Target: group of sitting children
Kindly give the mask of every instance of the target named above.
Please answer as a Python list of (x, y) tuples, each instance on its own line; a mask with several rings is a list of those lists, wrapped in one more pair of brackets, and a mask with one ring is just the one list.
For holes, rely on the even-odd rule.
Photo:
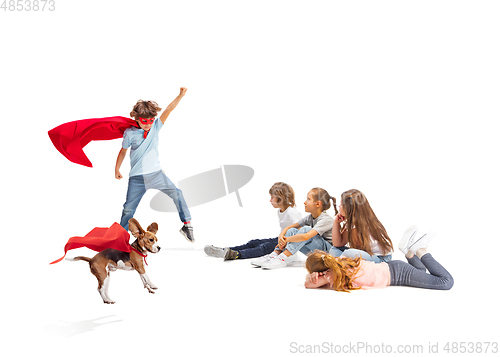
[[(242, 245), (223, 248), (207, 245), (204, 250), (207, 255), (229, 260), (254, 258), (250, 264), (265, 269), (273, 269), (302, 264), (301, 260), (297, 256), (298, 251), (308, 256), (304, 265), (309, 273), (306, 278), (305, 288), (316, 288), (323, 287), (341, 291), (360, 289), (378, 288), (394, 285), (444, 290), (449, 290), (453, 285), (453, 279), (449, 272), (438, 263), (427, 250), (428, 245), (435, 233), (430, 232), (419, 235), (416, 225), (405, 230), (398, 248), (404, 253), (408, 263), (392, 259), (393, 245), (384, 227), (373, 211), (365, 195), (358, 190), (354, 189), (342, 193), (339, 207), (335, 199), (323, 188), (314, 188), (310, 190), (304, 203), (307, 216), (302, 218), (300, 213), (295, 207), (295, 194), (290, 185), (282, 182), (276, 182), (269, 191), (272, 206), (277, 209), (281, 232), (278, 237), (252, 240)], [(333, 205), (335, 216), (331, 216), (326, 212)]]

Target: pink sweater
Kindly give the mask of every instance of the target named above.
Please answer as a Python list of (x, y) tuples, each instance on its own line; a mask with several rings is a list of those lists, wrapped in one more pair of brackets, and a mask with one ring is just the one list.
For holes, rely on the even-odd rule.
[(381, 288), (385, 287), (390, 285), (391, 280), (389, 268), (388, 264), (383, 262), (381, 263), (376, 263), (369, 261), (361, 260), (360, 265), (360, 269), (356, 274), (353, 279), (353, 286), (357, 287), (361, 287), (362, 289)]

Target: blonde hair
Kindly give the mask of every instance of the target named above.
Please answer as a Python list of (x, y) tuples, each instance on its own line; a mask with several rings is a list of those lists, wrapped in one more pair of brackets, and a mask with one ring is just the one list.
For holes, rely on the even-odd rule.
[(331, 207), (330, 200), (333, 202), (333, 206), (335, 211), (335, 214), (338, 214), (338, 212), (336, 204), (336, 198), (332, 196), (330, 196), (328, 192), (324, 189), (322, 188), (316, 187), (312, 189), (311, 190), (315, 202), (320, 201), (322, 204), (323, 210), (327, 210)]
[(306, 260), (305, 266), (309, 273), (330, 271), (333, 277), (333, 281), (331, 281), (332, 287), (335, 291), (349, 292), (349, 290), (356, 290), (361, 288), (359, 287), (353, 287), (353, 278), (359, 270), (359, 266), (362, 258), (358, 256), (355, 258), (339, 257), (335, 257), (323, 251), (315, 250), (314, 253), (310, 254)]
[(278, 198), (278, 205), (282, 206), (285, 210), (289, 207), (295, 207), (295, 196), (294, 191), (291, 186), (283, 182), (277, 182), (269, 189), (269, 194)]
[[(342, 205), (346, 216), (346, 221), (341, 230), (347, 229), (348, 233), (348, 242), (351, 248), (363, 250), (372, 256), (371, 241), (370, 236), (379, 244), (384, 255), (393, 250), (393, 244), (381, 222), (378, 219), (372, 209), (365, 195), (357, 189), (352, 189), (342, 193), (341, 198)], [(358, 241), (354, 241), (351, 236), (351, 232), (356, 227)]]

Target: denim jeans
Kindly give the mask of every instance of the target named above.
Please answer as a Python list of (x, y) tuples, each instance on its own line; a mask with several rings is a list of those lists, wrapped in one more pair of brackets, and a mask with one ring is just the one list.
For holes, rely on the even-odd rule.
[[(288, 250), (290, 253), (295, 254), (299, 251), (306, 255), (309, 254), (315, 250), (319, 250), (327, 252), (331, 249), (332, 245), (321, 236), (316, 234), (315, 236), (306, 241), (296, 242), (288, 242), (284, 250)], [(287, 237), (295, 235), (309, 232), (312, 228), (309, 226), (305, 226), (298, 229), (294, 228), (290, 228), (285, 235)]]
[(156, 172), (144, 175), (130, 176), (129, 181), (127, 195), (125, 205), (124, 203), (120, 224), (124, 229), (128, 230), (128, 220), (133, 217), (140, 201), (148, 189), (157, 189), (163, 192), (173, 199), (179, 213), (180, 221), (186, 222), (191, 220), (190, 212), (185, 201), (181, 190), (179, 190), (165, 174), (161, 170)]
[(263, 256), (272, 253), (274, 249), (278, 243), (278, 238), (261, 239), (257, 239), (251, 240), (245, 244), (240, 246), (228, 247), (231, 249), (240, 252), (240, 258), (243, 259), (255, 258)]
[[(454, 284), (453, 278), (449, 272), (434, 259), (430, 253), (427, 253), (419, 259), (415, 254), (411, 259), (407, 259), (408, 263), (397, 260), (388, 262), (391, 278), (391, 286), (405, 286), (441, 290), (450, 290)], [(428, 270), (430, 274), (425, 271)]]
[(376, 263), (392, 261), (392, 255), (388, 255), (384, 256), (380, 255), (370, 255), (365, 251), (357, 249), (349, 248), (345, 246), (343, 247), (332, 247), (329, 252), (333, 256), (337, 257), (342, 256), (352, 258), (359, 256), (363, 259), (368, 261), (372, 261)]

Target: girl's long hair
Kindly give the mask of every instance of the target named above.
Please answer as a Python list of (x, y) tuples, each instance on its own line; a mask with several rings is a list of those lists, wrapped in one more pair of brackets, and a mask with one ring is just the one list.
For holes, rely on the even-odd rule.
[[(341, 201), (346, 217), (346, 221), (342, 229), (343, 232), (347, 228), (348, 242), (351, 248), (363, 250), (372, 255), (372, 252), (370, 236), (378, 243), (381, 248), (384, 256), (393, 250), (393, 244), (381, 222), (378, 219), (372, 209), (365, 195), (357, 189), (351, 189), (341, 194)], [(351, 233), (354, 228), (356, 228), (357, 234), (357, 241), (353, 241)]]
[(333, 281), (329, 282), (332, 284), (332, 288), (337, 291), (349, 292), (349, 290), (356, 290), (361, 288), (359, 287), (353, 287), (353, 278), (356, 274), (358, 272), (361, 259), (359, 256), (355, 258), (339, 257), (335, 257), (323, 251), (316, 250), (316, 251), (308, 256), (305, 265), (309, 273), (330, 271), (332, 273)]

